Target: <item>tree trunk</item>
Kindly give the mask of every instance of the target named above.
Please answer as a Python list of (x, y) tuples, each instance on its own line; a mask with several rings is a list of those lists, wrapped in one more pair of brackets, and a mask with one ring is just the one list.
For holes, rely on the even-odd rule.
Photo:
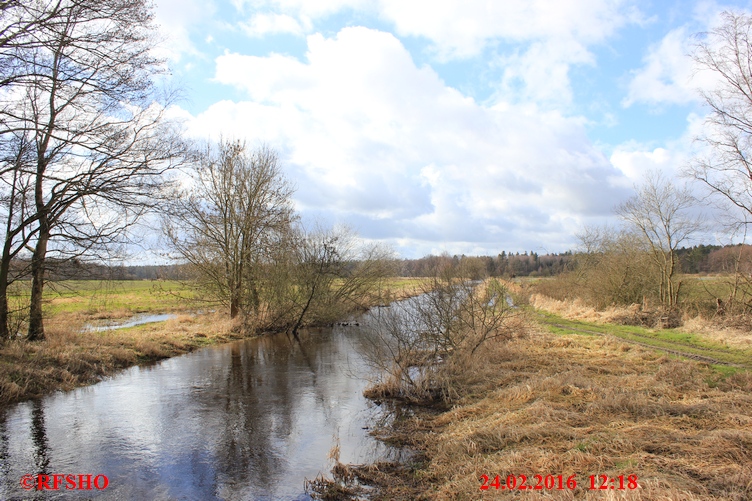
[(49, 229), (40, 230), (38, 240), (31, 262), (32, 285), (31, 290), (30, 307), (29, 326), (27, 338), (30, 341), (37, 341), (45, 339), (42, 310), (42, 299), (44, 283), (46, 250), (49, 238)]
[(231, 298), (230, 305), (230, 318), (232, 319), (236, 318), (239, 312), (239, 306), (240, 300), (237, 293), (233, 293)]
[(302, 324), (306, 314), (312, 302), (315, 295), (316, 289), (316, 284), (314, 283), (310, 291), (310, 293), (306, 303), (292, 329), (292, 333), (296, 340), (300, 341), (298, 334), (298, 332)]
[(8, 310), (7, 291), (7, 271), (4, 277), (2, 271), (0, 271), (0, 343), (1, 343), (10, 338), (10, 334), (8, 324), (8, 318), (9, 314)]
[(9, 244), (7, 241), (4, 250), (2, 260), (0, 260), (0, 342), (1, 342), (10, 338), (10, 334), (8, 322), (9, 317), (7, 291), (8, 287), (10, 260)]

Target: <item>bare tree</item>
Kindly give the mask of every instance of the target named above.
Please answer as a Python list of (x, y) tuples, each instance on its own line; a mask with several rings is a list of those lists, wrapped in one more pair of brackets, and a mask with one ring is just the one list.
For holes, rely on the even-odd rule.
[(701, 218), (691, 212), (697, 201), (687, 187), (677, 187), (658, 173), (654, 172), (647, 175), (643, 184), (636, 195), (617, 207), (616, 212), (623, 220), (631, 225), (644, 239), (660, 276), (659, 287), (659, 297), (663, 307), (672, 308), (677, 304), (680, 284), (676, 284), (674, 280), (678, 262), (676, 251), (681, 244), (691, 239), (693, 235), (702, 229), (703, 225)]
[(257, 314), (261, 301), (261, 286), (268, 267), (286, 253), (295, 217), (291, 197), (293, 190), (282, 174), (276, 153), (265, 146), (249, 153), (244, 143), (221, 140), (217, 146), (208, 146), (200, 156), (192, 175), (192, 186), (176, 198), (165, 220), (166, 234), (179, 257), (192, 265), (198, 274), (201, 286), (222, 304), (229, 307), (231, 317)]
[(331, 322), (351, 311), (368, 308), (382, 281), (393, 274), (392, 251), (379, 246), (367, 246), (359, 248), (355, 234), (345, 227), (328, 230), (318, 229), (306, 234), (301, 232), (294, 250), (295, 260), (292, 264), (287, 310), (293, 313), (290, 331), (297, 337), (298, 330), (308, 323), (322, 323)]
[(551, 286), (549, 295), (556, 295), (560, 299), (583, 298), (599, 309), (613, 304), (624, 305), (644, 303), (647, 299), (660, 298), (660, 273), (656, 273), (656, 263), (649, 244), (643, 236), (633, 228), (587, 227), (577, 236), (583, 249), (573, 257), (573, 270), (561, 275), (557, 280), (559, 287)]
[(723, 12), (723, 24), (707, 33), (700, 34), (693, 53), (694, 60), (700, 69), (711, 72), (716, 78), (718, 84), (712, 89), (702, 93), (710, 109), (701, 141), (710, 147), (710, 153), (696, 158), (690, 169), (691, 174), (727, 203), (743, 212), (742, 225), (752, 213), (752, 121), (752, 18), (749, 14), (738, 12)]
[(182, 146), (175, 131), (164, 119), (164, 106), (155, 103), (153, 77), (163, 70), (162, 63), (150, 54), (154, 43), (151, 10), (147, 0), (74, 0), (68, 1), (30, 0), (18, 16), (4, 19), (26, 27), (28, 42), (14, 46), (14, 64), (10, 71), (16, 75), (0, 94), (2, 134), (10, 150), (4, 157), (19, 160), (4, 165), (2, 176), (10, 194), (7, 209), (4, 259), (9, 259), (22, 248), (31, 249), (30, 270), (32, 281), (28, 339), (43, 339), (42, 295), (49, 251), (63, 256), (91, 252), (121, 239), (129, 228), (154, 202), (165, 186), (163, 175), (181, 156)]
[(0, 89), (13, 84), (29, 76), (27, 69), (22, 63), (23, 59), (22, 52), (37, 48), (43, 43), (37, 35), (60, 14), (65, 5), (62, 0), (44, 2), (40, 1), (2, 0), (0, 4)]
[(440, 397), (448, 400), (451, 390), (445, 386), (445, 375), (448, 367), (457, 359), (477, 357), (476, 351), (489, 341), (506, 342), (522, 332), (519, 316), (509, 302), (509, 293), (504, 285), (496, 279), (488, 279), (480, 283), (467, 279), (475, 271), (472, 266), (465, 268), (461, 264), (435, 267), (433, 277), (426, 281), (421, 295), (393, 305), (388, 309), (377, 313), (366, 329), (367, 361), (381, 372), (382, 379), (379, 391), (391, 395), (418, 401)]

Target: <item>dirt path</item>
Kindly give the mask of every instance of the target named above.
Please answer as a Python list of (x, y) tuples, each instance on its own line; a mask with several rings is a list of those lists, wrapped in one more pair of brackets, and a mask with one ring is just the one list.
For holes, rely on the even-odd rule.
[[(701, 355), (681, 350), (681, 346), (690, 347), (695, 350), (711, 352), (715, 351), (710, 348), (685, 344), (680, 342), (673, 342), (662, 338), (660, 342), (666, 344), (672, 344), (676, 347), (669, 348), (664, 346), (660, 346), (650, 343), (642, 342), (615, 335), (612, 333), (593, 330), (597, 325), (589, 325), (587, 329), (541, 320), (546, 325), (569, 331), (596, 335), (601, 336), (611, 336), (623, 342), (647, 348), (698, 361), (714, 365), (721, 365), (746, 369), (752, 369), (752, 364), (739, 364), (717, 359), (710, 356)], [(649, 340), (654, 340), (649, 336), (643, 335), (638, 333), (630, 333), (628, 335)]]

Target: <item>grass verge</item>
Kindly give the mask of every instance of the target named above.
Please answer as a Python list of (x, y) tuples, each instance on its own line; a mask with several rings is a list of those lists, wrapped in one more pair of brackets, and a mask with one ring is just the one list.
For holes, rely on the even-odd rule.
[[(578, 310), (576, 302), (570, 304), (533, 295), (532, 304), (538, 308), (536, 312), (538, 320), (551, 332), (558, 334), (575, 333), (594, 336), (613, 336), (629, 342), (664, 351), (663, 352), (707, 362), (713, 365), (726, 365), (747, 370), (752, 370), (752, 345), (745, 343), (745, 336), (733, 331), (716, 329), (711, 337), (705, 332), (698, 334), (684, 329), (652, 329), (636, 326), (607, 323), (608, 313), (603, 313), (602, 317), (595, 321), (581, 321), (583, 314), (589, 318), (593, 315), (585, 310)], [(700, 320), (695, 320), (696, 327)]]

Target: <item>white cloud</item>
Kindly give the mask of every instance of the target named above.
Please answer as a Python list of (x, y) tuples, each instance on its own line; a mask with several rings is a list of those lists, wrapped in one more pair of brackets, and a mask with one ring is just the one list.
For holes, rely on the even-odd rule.
[(439, 51), (447, 57), (468, 57), (477, 55), (490, 42), (496, 39), (520, 42), (552, 39), (565, 40), (576, 40), (584, 44), (600, 43), (624, 24), (643, 21), (641, 15), (630, 0), (562, 0), (555, 2), (548, 0), (510, 0), (491, 2), (484, 0), (467, 0), (460, 2), (449, 0), (381, 0), (375, 1), (357, 0), (235, 0), (235, 5), (240, 11), (250, 10), (283, 14), (299, 19), (318, 20), (347, 9), (376, 14), (395, 25), (398, 35), (423, 37), (433, 42)]
[(678, 153), (670, 151), (664, 147), (658, 147), (652, 148), (636, 144), (626, 144), (619, 147), (613, 152), (610, 159), (613, 165), (623, 173), (626, 177), (622, 179), (626, 187), (640, 183), (648, 172), (655, 171), (660, 171), (665, 173), (672, 177), (676, 176), (677, 165), (675, 159)]
[(569, 77), (569, 69), (572, 64), (595, 64), (594, 57), (586, 48), (573, 40), (565, 41), (551, 41), (537, 42), (530, 45), (526, 51), (502, 59), (502, 63), (505, 68), (499, 95), (507, 96), (514, 93), (523, 101), (552, 104), (560, 103), (567, 104), (572, 101), (572, 90)]
[(644, 65), (640, 68), (631, 72), (632, 77), (628, 86), (628, 93), (622, 103), (625, 108), (639, 103), (660, 107), (667, 104), (682, 105), (704, 102), (702, 92), (712, 91), (718, 84), (719, 78), (711, 72), (698, 66), (693, 60), (691, 55), (697, 43), (695, 33), (708, 32), (723, 23), (722, 13), (724, 8), (712, 2), (700, 2), (695, 6), (693, 24), (679, 27), (670, 31), (657, 43), (650, 46), (647, 53), (643, 59)]
[(697, 82), (693, 81), (694, 65), (689, 53), (691, 46), (691, 38), (686, 28), (682, 27), (671, 31), (657, 44), (651, 46), (644, 60), (645, 64), (642, 68), (633, 72), (633, 76), (629, 84), (627, 97), (622, 102), (623, 106), (628, 107), (636, 103), (661, 104), (686, 104), (699, 99), (699, 95), (696, 89)]
[(339, 12), (353, 10), (363, 14), (374, 15), (393, 25), (396, 34), (403, 37), (420, 37), (430, 42), (431, 53), (440, 61), (478, 57), (488, 47), (499, 48), (500, 56), (493, 56), (502, 67), (503, 78), (499, 85), (499, 94), (518, 101), (531, 99), (550, 105), (570, 105), (572, 93), (569, 78), (569, 70), (572, 65), (594, 64), (594, 58), (589, 49), (592, 45), (603, 43), (618, 29), (626, 24), (644, 21), (632, 0), (510, 0), (491, 2), (484, 0), (468, 0), (461, 2), (449, 0), (380, 0), (376, 1), (352, 0), (237, 0), (236, 5), (244, 13), (251, 10), (256, 13), (247, 28), (252, 36), (281, 32), (298, 34), (311, 32), (314, 25)]
[(159, 26), (160, 32), (166, 39), (158, 49), (158, 54), (174, 62), (178, 62), (186, 55), (198, 55), (199, 53), (191, 39), (190, 34), (194, 26), (213, 16), (215, 9), (212, 1), (194, 0), (156, 0), (155, 19)]
[[(614, 179), (612, 183), (627, 187), (637, 185), (643, 181), (647, 173), (653, 171), (661, 171), (667, 178), (674, 179), (684, 178), (692, 159), (697, 155), (704, 146), (694, 140), (700, 135), (705, 125), (705, 118), (692, 113), (687, 116), (686, 129), (678, 137), (659, 146), (629, 141), (617, 146), (611, 154), (610, 161), (623, 175)], [(701, 187), (696, 185), (699, 194)]]
[(305, 27), (297, 20), (293, 17), (283, 14), (272, 14), (258, 13), (253, 15), (250, 21), (242, 26), (245, 32), (254, 37), (262, 37), (271, 34), (276, 34), (287, 33), (295, 35), (301, 35), (306, 31), (310, 30), (310, 23)]
[(417, 66), (399, 40), (388, 33), (357, 27), (344, 29), (330, 39), (319, 34), (308, 36), (308, 50), (305, 61), (282, 55), (260, 57), (229, 53), (217, 58), (216, 81), (242, 89), (249, 99), (241, 102), (220, 101), (187, 122), (192, 135), (244, 135), (252, 141), (263, 141), (280, 150), (290, 175), (298, 187), (296, 202), (305, 214), (354, 224), (366, 238), (377, 238), (410, 245), (420, 254), (450, 242), (456, 248), (470, 247), (494, 253), (510, 242), (537, 249), (543, 241), (550, 250), (562, 250), (570, 246), (576, 227), (587, 219), (607, 217), (615, 201), (628, 193), (613, 180), (621, 175), (586, 137), (582, 120), (528, 106), (505, 104), (488, 109), (444, 84), (431, 68)]
[(266, 12), (271, 11), (279, 13), (287, 14), (307, 22), (311, 20), (320, 19), (346, 9), (367, 9), (374, 3), (368, 0), (257, 0), (234, 0), (233, 3), (239, 11), (249, 10)]
[(582, 44), (601, 43), (620, 26), (640, 19), (636, 11), (626, 1), (594, 0), (564, 0), (553, 2), (546, 0), (508, 0), (501, 2), (491, 2), (484, 0), (449, 1), (417, 0), (406, 2), (399, 0), (381, 0), (382, 16), (394, 22), (399, 34), (425, 37), (434, 42), (441, 53), (449, 57), (467, 57), (476, 55), (491, 41), (498, 39), (517, 42), (527, 42), (545, 40), (577, 41)]

